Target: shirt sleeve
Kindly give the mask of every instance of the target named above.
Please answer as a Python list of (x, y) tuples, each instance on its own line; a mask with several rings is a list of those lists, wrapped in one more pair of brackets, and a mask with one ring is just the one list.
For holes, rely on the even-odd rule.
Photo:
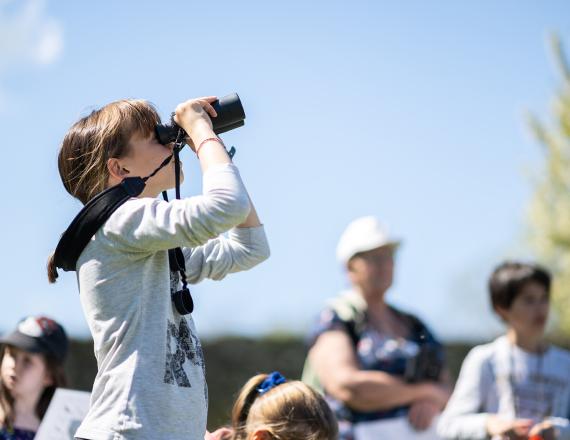
[(468, 355), (463, 362), (458, 380), (452, 395), (438, 422), (438, 434), (445, 439), (487, 439), (486, 425), (488, 414), (481, 412), (483, 405), (483, 398), (489, 390), (492, 374), (490, 365), (476, 346)]
[(310, 332), (307, 338), (306, 342), (308, 349), (312, 348), (320, 335), (328, 331), (335, 330), (339, 330), (345, 332), (348, 336), (352, 336), (347, 322), (342, 319), (334, 309), (329, 307), (321, 311), (312, 330)]
[(224, 278), (227, 274), (247, 270), (267, 259), (270, 253), (269, 247), (263, 226), (245, 228), (234, 228), (229, 231), (228, 237), (222, 236), (209, 241), (205, 245), (193, 248), (183, 248), (185, 258), (187, 279), (189, 283), (196, 283), (205, 278), (216, 280)]
[(168, 202), (150, 198), (131, 199), (119, 208), (109, 219), (102, 228), (102, 236), (112, 242), (113, 246), (124, 252), (154, 252), (179, 247), (195, 247), (203, 245), (244, 221), (250, 210), (249, 198), (236, 167), (232, 164), (224, 164), (211, 167), (203, 176), (203, 195)]

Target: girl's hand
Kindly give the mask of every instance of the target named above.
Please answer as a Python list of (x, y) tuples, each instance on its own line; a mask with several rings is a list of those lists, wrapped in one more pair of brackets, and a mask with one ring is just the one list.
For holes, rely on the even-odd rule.
[(523, 419), (507, 420), (495, 415), (490, 415), (487, 421), (487, 431), (491, 437), (494, 436), (498, 436), (505, 439), (514, 440), (526, 440), (533, 425), (533, 421), (530, 419)]
[(435, 402), (427, 400), (413, 402), (408, 413), (408, 419), (413, 428), (418, 431), (424, 431), (430, 427), (434, 418), (440, 411), (440, 406)]
[(174, 121), (186, 131), (190, 138), (189, 144), (192, 149), (203, 139), (208, 137), (215, 136), (212, 131), (212, 123), (210, 117), (216, 117), (217, 114), (211, 103), (218, 99), (214, 96), (210, 96), (195, 99), (191, 99), (179, 104), (175, 110)]
[(551, 422), (547, 421), (543, 421), (533, 426), (528, 435), (529, 440), (535, 440), (532, 438), (543, 440), (555, 440), (556, 436), (554, 428)]
[(204, 437), (204, 440), (221, 440), (230, 439), (233, 433), (232, 429), (226, 428), (219, 428), (219, 429), (211, 433), (210, 434), (207, 430)]

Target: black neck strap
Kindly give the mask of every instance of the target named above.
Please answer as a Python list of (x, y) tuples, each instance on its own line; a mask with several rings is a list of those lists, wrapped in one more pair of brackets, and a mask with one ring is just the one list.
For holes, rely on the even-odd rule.
[(145, 187), (145, 180), (139, 177), (130, 177), (124, 179), (121, 183), (102, 192), (89, 201), (77, 215), (63, 234), (55, 250), (54, 259), (56, 266), (66, 271), (75, 271), (78, 258), (93, 236), (115, 211), (129, 199), (140, 195)]
[[(131, 198), (139, 196), (144, 190), (147, 180), (155, 175), (164, 167), (169, 164), (173, 157), (175, 161), (175, 172), (176, 198), (180, 200), (180, 167), (179, 152), (183, 145), (180, 131), (172, 153), (150, 175), (143, 178), (139, 177), (127, 177), (119, 184), (105, 190), (89, 201), (77, 215), (63, 234), (56, 248), (54, 255), (55, 265), (65, 271), (75, 271), (79, 257), (91, 239), (116, 210)], [(168, 250), (170, 271), (179, 273), (183, 286), (181, 290), (172, 293), (172, 299), (178, 312), (182, 315), (191, 313), (194, 307), (192, 298), (187, 285), (184, 256), (181, 247)], [(163, 192), (164, 199), (168, 201), (167, 193)]]

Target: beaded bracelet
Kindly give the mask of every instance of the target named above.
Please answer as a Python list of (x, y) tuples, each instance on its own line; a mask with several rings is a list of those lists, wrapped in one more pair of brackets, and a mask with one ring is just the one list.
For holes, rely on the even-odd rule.
[(219, 137), (212, 137), (203, 140), (196, 149), (196, 154), (199, 158), (199, 152), (203, 145), (212, 141), (219, 142), (223, 147), (224, 145), (222, 141)]

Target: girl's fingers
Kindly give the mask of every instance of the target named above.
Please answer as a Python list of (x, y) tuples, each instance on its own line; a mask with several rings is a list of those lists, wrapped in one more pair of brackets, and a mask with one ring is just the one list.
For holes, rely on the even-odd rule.
[(217, 117), (217, 113), (214, 108), (210, 103), (204, 101), (200, 101), (200, 103), (206, 112), (212, 117)]
[(426, 417), (425, 413), (421, 412), (420, 413), (418, 417), (418, 423), (417, 421), (418, 428), (419, 430), (423, 430), (425, 429), (426, 421)]
[(409, 421), (412, 426), (417, 429), (419, 428), (419, 424), (417, 408), (413, 406), (408, 415), (408, 417)]
[(211, 104), (209, 103), (215, 102), (218, 98), (215, 96), (209, 96), (207, 97), (196, 98), (190, 99), (182, 103), (177, 106), (177, 111), (179, 108), (182, 109), (185, 107), (193, 105), (191, 104), (197, 102), (204, 106), (204, 103)]
[(205, 101), (209, 103), (211, 103), (217, 100), (218, 98), (215, 96), (208, 96), (206, 97), (202, 97), (194, 99), (200, 101)]

